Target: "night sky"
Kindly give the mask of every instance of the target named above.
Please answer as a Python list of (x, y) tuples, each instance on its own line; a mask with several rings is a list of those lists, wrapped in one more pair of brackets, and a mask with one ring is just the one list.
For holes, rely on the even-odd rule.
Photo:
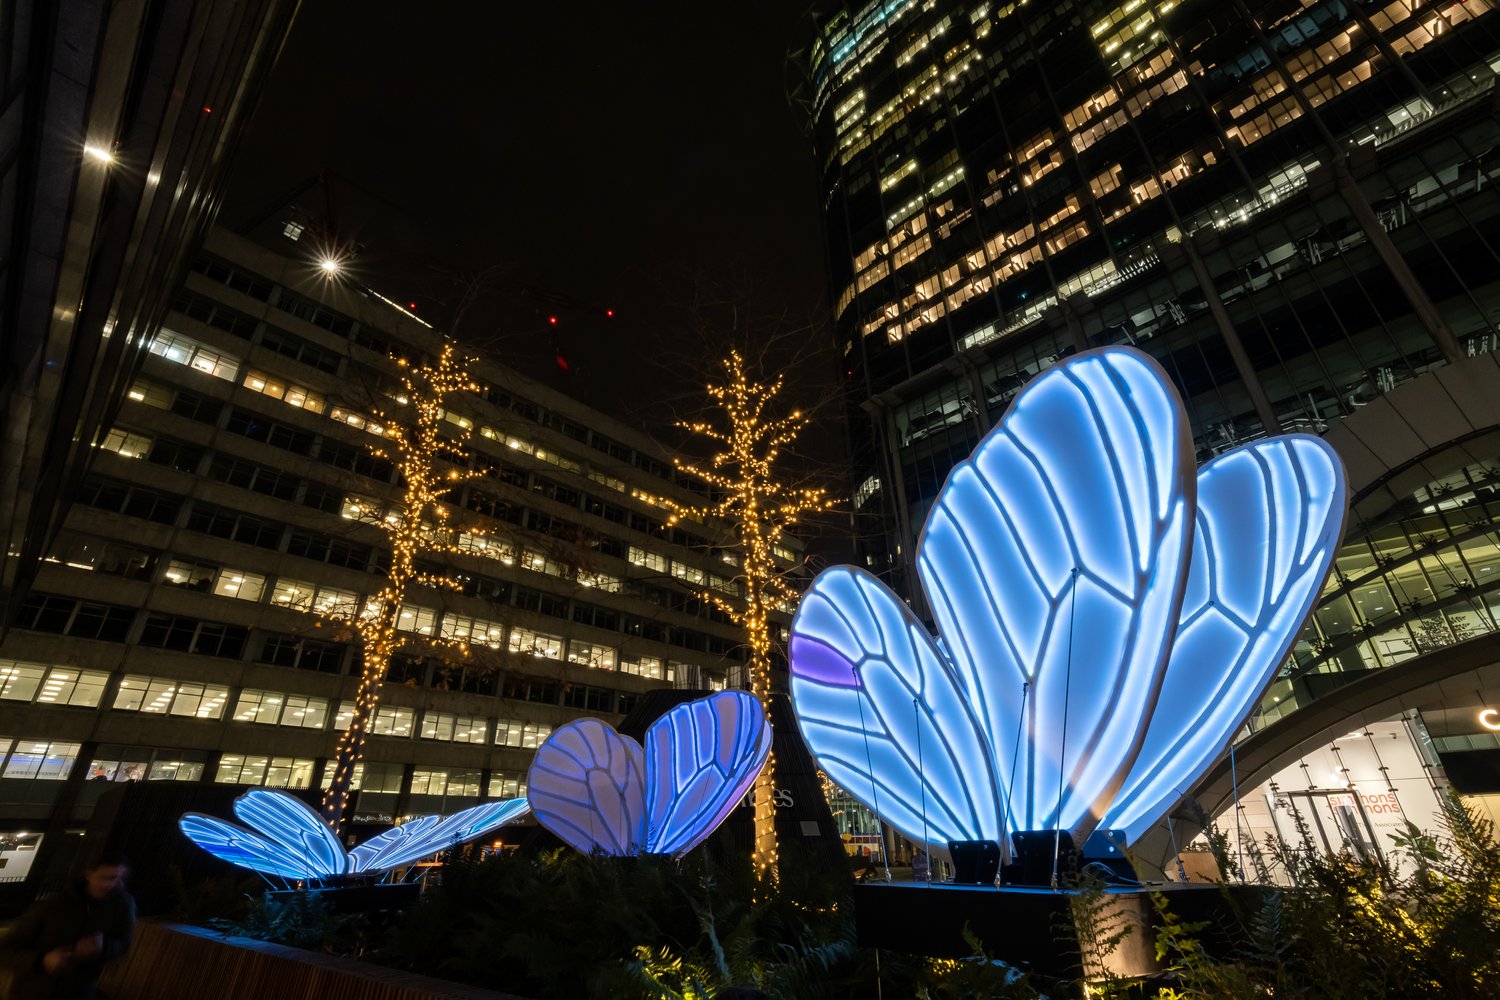
[[(702, 346), (685, 332), (684, 307), (698, 288), (748, 285), (755, 310), (802, 318), (825, 307), (826, 281), (812, 152), (786, 97), (786, 54), (805, 30), (805, 2), (783, 0), (738, 4), (654, 0), (641, 4), (411, 3), (322, 0), (305, 3), (242, 148), (220, 219), (233, 230), (275, 233), (289, 192), (305, 188), (297, 203), (363, 249), (357, 264), (361, 280), (394, 296), (417, 301), (423, 317), (447, 327), (466, 275), (486, 270), (489, 290), (464, 317), (459, 335), (485, 340), (514, 367), (638, 424), (652, 419), (639, 406), (645, 385), (662, 391), (659, 361)], [(558, 349), (569, 363), (566, 373), (554, 361)]]

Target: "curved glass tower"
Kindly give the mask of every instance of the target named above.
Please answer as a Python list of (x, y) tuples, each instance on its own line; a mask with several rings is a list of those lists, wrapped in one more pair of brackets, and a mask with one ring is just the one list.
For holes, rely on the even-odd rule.
[(946, 474), (994, 423), (1018, 389), (1059, 358), (1097, 345), (1130, 343), (1154, 355), (1185, 396), (1199, 462), (1246, 440), (1283, 431), (1331, 432), (1390, 401), (1392, 431), (1362, 437), (1415, 440), (1376, 462), (1344, 451), (1355, 499), (1345, 547), (1319, 609), (1258, 718), (1263, 723), (1333, 687), (1317, 676), (1375, 670), (1498, 627), (1500, 439), (1491, 417), (1457, 421), (1438, 438), (1401, 429), (1403, 406), (1457, 405), (1442, 392), (1405, 392), (1407, 386), (1480, 364), (1500, 343), (1500, 98), (1500, 18), (1496, 0), (882, 0), (818, 5), (804, 60), (804, 89), (825, 201), (836, 330), (852, 413), (853, 503), (865, 565), (922, 606), (910, 564), (915, 537)]

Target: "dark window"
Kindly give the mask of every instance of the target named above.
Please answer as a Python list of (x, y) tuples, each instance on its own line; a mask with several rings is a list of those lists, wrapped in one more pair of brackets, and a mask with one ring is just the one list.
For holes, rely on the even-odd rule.
[(428, 661), (427, 657), (398, 654), (392, 656), (387, 664), (386, 677), (387, 681), (415, 686), (425, 685), (428, 677)]
[(322, 484), (310, 483), (300, 502), (305, 506), (329, 513), (338, 513), (342, 508), (343, 492)]
[(123, 483), (98, 477), (88, 477), (79, 487), (78, 502), (84, 505), (168, 524), (175, 522), (182, 503), (181, 498), (139, 487), (131, 487)]
[(329, 374), (337, 374), (340, 366), (341, 357), (338, 353), (318, 346), (279, 328), (267, 326), (260, 339), (261, 345), (274, 352)]
[(565, 505), (578, 507), (583, 496), (580, 492), (571, 488), (539, 476), (534, 479), (532, 490)]
[(187, 652), (191, 648), (200, 620), (183, 617), (153, 614), (147, 617), (139, 645)]
[(627, 463), (631, 463), (633, 454), (632, 449), (601, 434), (596, 431), (592, 434), (591, 446), (595, 449)]
[(178, 390), (175, 395), (170, 410), (174, 413), (192, 420), (210, 425), (216, 423), (223, 407), (219, 401), (184, 390)]
[(252, 462), (218, 455), (211, 461), (209, 473), (213, 478), (231, 485), (286, 500), (294, 498), (300, 482), (298, 478), (282, 471), (262, 466)]
[(572, 614), (572, 619), (576, 622), (614, 631), (618, 631), (620, 617), (618, 612), (612, 609), (580, 602), (574, 602)]
[(309, 431), (303, 431), (248, 410), (235, 408), (226, 423), (226, 430), (269, 445), (298, 454), (306, 455), (311, 453), (315, 435)]
[(210, 622), (204, 622), (199, 629), (191, 651), (196, 654), (233, 658), (238, 658), (242, 655), (249, 631), (242, 627)]
[(634, 463), (636, 467), (646, 471), (655, 476), (667, 479), (671, 479), (671, 469), (666, 465), (641, 453), (636, 453), (634, 457)]
[(156, 439), (146, 457), (149, 462), (173, 468), (179, 471), (191, 473), (196, 472), (204, 454), (204, 449), (190, 445), (165, 439)]
[(137, 487), (133, 487), (122, 511), (125, 514), (164, 524), (172, 524), (176, 521), (183, 502), (181, 498)]
[(482, 598), (493, 603), (508, 604), (512, 588), (511, 582), (475, 574), (460, 573), (444, 574), (442, 570), (438, 570), (433, 575), (448, 575), (460, 585), (461, 592), (467, 596)]
[(585, 495), (584, 509), (588, 512), (616, 523), (624, 523), (627, 516), (626, 510), (620, 506), (591, 495)]
[(520, 507), (504, 499), (476, 490), (471, 490), (465, 504), (467, 508), (478, 513), (512, 523), (520, 523), (522, 511)]
[(287, 548), (289, 554), (358, 570), (366, 570), (384, 563), (385, 557), (370, 546), (351, 542), (315, 532), (299, 530), (293, 530)]
[(249, 339), (258, 323), (254, 318), (199, 294), (184, 290), (171, 307), (176, 311), (197, 321), (245, 339)]
[(21, 607), (17, 623), (20, 628), (65, 635), (111, 641), (124, 641), (135, 616), (135, 609), (83, 601), (51, 595), (39, 594), (28, 598)]
[(343, 337), (349, 336), (355, 325), (353, 320), (312, 300), (291, 292), (283, 287), (279, 296), (277, 306), (284, 311), (314, 325)]
[(614, 692), (609, 689), (577, 684), (567, 686), (564, 692), (564, 703), (566, 707), (583, 710), (608, 712), (613, 710)]
[(623, 714), (629, 714), (635, 707), (639, 699), (637, 694), (623, 692), (619, 692), (617, 696), (616, 711)]
[(273, 287), (272, 283), (233, 266), (205, 255), (197, 258), (192, 265), (192, 270), (228, 287), (263, 302), (269, 299)]
[(316, 641), (283, 634), (274, 634), (266, 637), (258, 661), (280, 666), (331, 673), (340, 673), (346, 646), (340, 644)]
[(537, 511), (528, 511), (525, 521), (525, 527), (536, 532), (567, 540), (577, 540), (581, 534), (579, 526), (570, 521)]
[(78, 502), (85, 505), (113, 512), (122, 512), (129, 496), (129, 488), (126, 484), (110, 480), (89, 477), (82, 482), (79, 489)]
[(238, 658), (243, 651), (249, 630), (241, 627), (177, 616), (155, 614), (148, 615), (139, 645), (205, 655)]
[(188, 529), (255, 546), (274, 550), (279, 547), (284, 528), (280, 523), (266, 520), (199, 501), (194, 506), (188, 517), (186, 525)]
[(353, 342), (383, 356), (392, 356), (394, 348), (391, 341), (363, 327), (355, 328), (351, 336)]
[(509, 699), (548, 704), (558, 704), (559, 685), (555, 682), (521, 677), (507, 677), (502, 689), (502, 696)]
[(316, 457), (322, 462), (385, 482), (390, 482), (394, 467), (390, 462), (371, 455), (363, 449), (329, 440), (325, 440), (319, 449)]

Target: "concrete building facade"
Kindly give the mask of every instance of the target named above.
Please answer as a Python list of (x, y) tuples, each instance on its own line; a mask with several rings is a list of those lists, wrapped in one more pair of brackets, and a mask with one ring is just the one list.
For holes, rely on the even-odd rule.
[[(119, 781), (204, 781), (295, 789), (318, 788), (351, 703), (360, 657), (345, 618), (381, 587), (386, 535), (364, 521), (390, 511), (400, 491), (390, 462), (371, 454), (383, 437), (372, 411), (395, 408), (397, 358), (432, 358), (442, 338), (414, 315), (359, 284), (331, 279), (313, 261), (288, 259), (226, 232), (214, 231), (156, 333), (0, 651), (0, 822), (11, 831), (81, 823), (102, 791)], [(521, 795), (534, 748), (559, 724), (584, 714), (617, 721), (645, 690), (665, 686), (715, 689), (743, 683), (741, 635), (703, 594), (738, 595), (733, 533), (725, 524), (668, 523), (662, 498), (701, 499), (705, 487), (683, 477), (645, 435), (486, 359), (471, 368), (482, 389), (455, 402), (446, 419), (471, 435), (467, 464), (485, 473), (449, 496), (452, 553), (431, 558), (430, 569), (459, 581), (455, 593), (433, 588), (409, 596), (401, 618), (412, 648), (393, 664), (359, 775), (355, 823), (459, 808), (484, 798)], [(472, 647), (467, 659), (424, 645), (424, 637), (464, 640)], [(789, 545), (777, 551), (789, 568), (801, 558)]]

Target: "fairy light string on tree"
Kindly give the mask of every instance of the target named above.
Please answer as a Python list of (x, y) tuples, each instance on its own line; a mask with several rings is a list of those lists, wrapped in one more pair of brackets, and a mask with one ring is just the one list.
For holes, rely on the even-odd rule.
[[(446, 342), (437, 361), (415, 367), (398, 358), (404, 392), (395, 399), (404, 409), (391, 416), (377, 409), (372, 416), (386, 445), (369, 449), (371, 455), (394, 463), (403, 488), (398, 511), (384, 516), (378, 508), (362, 509), (354, 519), (384, 531), (390, 541), (391, 557), (384, 587), (369, 599), (361, 614), (338, 618), (352, 630), (361, 647), (362, 663), (351, 720), (337, 743), (332, 779), (322, 798), (321, 816), (337, 832), (349, 802), (356, 768), (361, 762), (370, 725), (375, 716), (390, 661), (410, 641), (400, 628), (402, 610), (411, 586), (453, 591), (461, 589), (460, 581), (419, 570), (420, 556), (469, 551), (453, 544), (448, 509), (439, 501), (464, 482), (485, 475), (484, 469), (468, 469), (470, 425), (449, 420), (445, 404), (455, 395), (480, 391), (468, 370), (469, 360), (456, 355), (454, 345)], [(468, 643), (425, 635), (423, 642), (468, 656)], [(463, 533), (478, 536), (484, 533), (465, 526)]]
[[(667, 499), (671, 525), (685, 519), (726, 519), (735, 525), (741, 560), (742, 606), (731, 603), (710, 589), (702, 594), (744, 630), (749, 653), (748, 688), (771, 719), (771, 612), (795, 598), (797, 593), (776, 561), (775, 550), (784, 533), (804, 515), (829, 510), (834, 503), (825, 489), (800, 487), (787, 482), (777, 463), (808, 425), (807, 417), (799, 410), (775, 417), (774, 404), (783, 387), (783, 377), (767, 383), (753, 379), (740, 352), (732, 351), (722, 362), (724, 381), (706, 387), (716, 419), (709, 421), (678, 422), (678, 426), (711, 441), (718, 450), (705, 465), (674, 459), (675, 467), (710, 484), (718, 498), (710, 504), (690, 505)], [(752, 860), (758, 871), (774, 870), (778, 857), (774, 800), (776, 759), (773, 751), (755, 783), (753, 793), (755, 844)]]

